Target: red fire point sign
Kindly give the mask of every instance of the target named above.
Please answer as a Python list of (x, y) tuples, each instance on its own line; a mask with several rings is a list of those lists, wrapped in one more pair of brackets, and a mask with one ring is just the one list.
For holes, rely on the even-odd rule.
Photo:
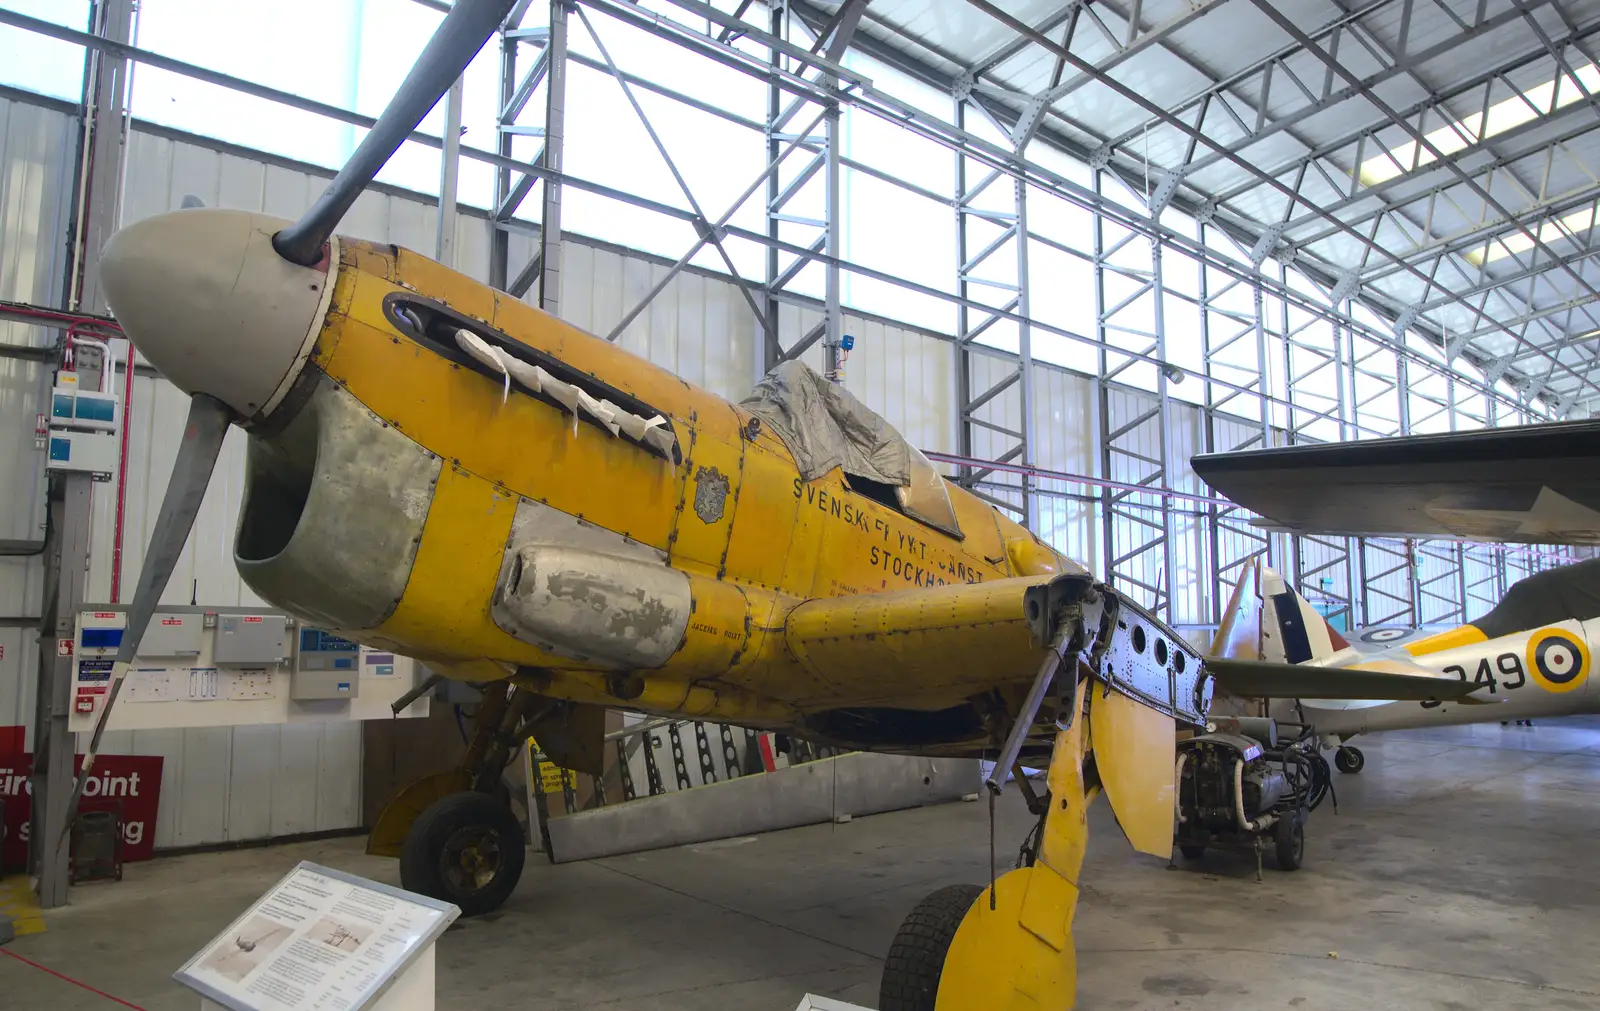
[[(86, 783), (79, 810), (88, 811), (120, 808), (123, 831), (123, 859), (128, 862), (152, 858), (154, 833), (158, 811), (163, 759), (159, 756), (102, 755), (97, 759), (93, 773)], [(0, 798), (4, 799), (4, 834), (0, 849), (0, 866), (19, 867), (26, 863), (31, 802), (31, 786), (28, 777), (32, 769), (32, 755), (24, 753), (0, 754)], [(81, 770), (82, 756), (75, 756), (74, 774)]]

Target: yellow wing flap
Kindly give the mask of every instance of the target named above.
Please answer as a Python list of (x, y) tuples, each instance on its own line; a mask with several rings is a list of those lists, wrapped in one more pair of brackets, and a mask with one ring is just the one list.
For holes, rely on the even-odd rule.
[(787, 615), (784, 633), (789, 650), (815, 677), (855, 704), (934, 709), (953, 704), (987, 689), (1031, 683), (1048, 648), (1029, 629), (1024, 598), (1029, 588), (1051, 581), (1052, 574), (1043, 574), (975, 583), (963, 583), (878, 594), (813, 599), (800, 604)]

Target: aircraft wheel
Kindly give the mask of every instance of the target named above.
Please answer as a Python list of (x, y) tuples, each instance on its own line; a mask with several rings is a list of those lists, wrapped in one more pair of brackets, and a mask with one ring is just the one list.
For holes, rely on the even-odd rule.
[(459, 792), (438, 799), (418, 816), (404, 839), (400, 859), (401, 882), (406, 889), (456, 904), (465, 916), (481, 915), (500, 907), (516, 886), (524, 867), (526, 852), (522, 827), (506, 805), (492, 796), (474, 792)]
[(880, 1011), (934, 1011), (938, 990), (946, 955), (964, 917), (985, 890), (982, 885), (958, 884), (939, 889), (920, 902), (903, 921), (890, 947), (881, 980), (879, 1004)]
[(1289, 815), (1278, 820), (1275, 830), (1275, 848), (1278, 868), (1282, 871), (1292, 871), (1302, 867), (1305, 846), (1303, 820), (1297, 815)]
[(1340, 746), (1335, 753), (1334, 764), (1341, 773), (1352, 774), (1359, 774), (1364, 767), (1364, 755), (1359, 749), (1349, 746)]
[(1207, 847), (1202, 844), (1180, 844), (1179, 849), (1183, 857), (1187, 860), (1193, 861), (1201, 859), (1206, 851)]

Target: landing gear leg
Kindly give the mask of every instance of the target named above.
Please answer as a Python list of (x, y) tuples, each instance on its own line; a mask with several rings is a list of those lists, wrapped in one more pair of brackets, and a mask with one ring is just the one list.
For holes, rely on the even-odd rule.
[(1084, 766), (1089, 750), (1084, 696), (1097, 683), (1088, 679), (1079, 686), (1071, 728), (1057, 734), (1047, 775), (1049, 794), (1035, 862), (999, 876), (991, 890), (958, 886), (937, 891), (908, 916), (892, 944), (881, 983), (880, 1011), (955, 1011), (1022, 1006), (1022, 996), (1030, 1006), (1068, 1011), (1075, 1005), (1076, 963), (1071, 931), (1087, 837), (1086, 809), (1100, 788), (1085, 785)]
[(430, 777), (428, 791), (419, 790), (408, 811), (395, 802), (378, 819), (392, 837), (402, 818), (409, 818), (399, 850), (401, 882), (406, 889), (457, 904), (468, 917), (498, 909), (515, 887), (525, 864), (526, 844), (522, 827), (507, 804), (500, 786), (500, 774), (526, 738), (525, 726), (540, 697), (506, 682), (487, 685), (476, 715), (476, 731), (457, 769), (446, 776)]
[(1359, 774), (1364, 767), (1364, 755), (1358, 748), (1345, 745), (1338, 748), (1335, 753), (1334, 764), (1341, 773), (1352, 774)]

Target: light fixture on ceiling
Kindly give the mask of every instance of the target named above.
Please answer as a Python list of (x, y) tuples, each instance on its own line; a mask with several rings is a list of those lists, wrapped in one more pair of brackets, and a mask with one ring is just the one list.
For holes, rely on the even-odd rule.
[(1483, 112), (1471, 114), (1430, 131), (1423, 138), (1433, 151), (1408, 140), (1362, 162), (1358, 168), (1361, 185), (1374, 186), (1437, 161), (1434, 151), (1446, 157), (1528, 122), (1547, 116), (1564, 107), (1586, 100), (1586, 96), (1600, 92), (1600, 67), (1586, 62), (1568, 75), (1564, 74), (1492, 104)]
[(1588, 231), (1596, 224), (1596, 206), (1590, 205), (1556, 219), (1549, 220), (1537, 228), (1537, 240), (1529, 229), (1520, 229), (1485, 242), (1483, 246), (1470, 250), (1462, 255), (1477, 267), (1531, 250), (1537, 242), (1549, 244)]

